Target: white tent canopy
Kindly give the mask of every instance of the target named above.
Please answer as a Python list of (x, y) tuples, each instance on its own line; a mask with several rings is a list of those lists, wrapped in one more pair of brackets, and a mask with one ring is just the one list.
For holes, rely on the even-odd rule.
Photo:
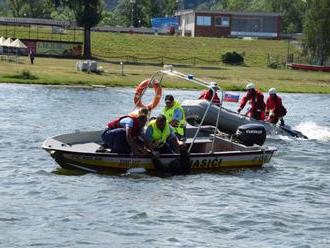
[(10, 38), (8, 38), (3, 42), (2, 46), (11, 47), (11, 43), (14, 41)]
[(10, 46), (10, 47), (21, 48), (27, 48), (27, 47), (23, 42), (18, 39), (17, 39), (11, 43)]
[(5, 38), (1, 36), (0, 39), (0, 46), (2, 46), (5, 40)]

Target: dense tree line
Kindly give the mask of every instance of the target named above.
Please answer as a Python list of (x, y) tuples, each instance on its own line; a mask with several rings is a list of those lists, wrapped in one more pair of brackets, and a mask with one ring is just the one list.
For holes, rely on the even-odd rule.
[[(286, 33), (303, 32), (303, 18), (306, 11), (306, 0), (215, 0), (135, 0), (133, 4), (131, 0), (102, 0), (104, 8), (102, 24), (110, 25), (129, 26), (133, 24), (135, 26), (150, 26), (151, 17), (171, 16), (179, 9), (186, 9), (217, 10), (219, 9), (237, 11), (253, 11), (276, 12), (284, 14), (282, 21), (282, 32)], [(54, 9), (51, 4), (52, 0), (0, 0), (0, 10), (4, 16), (5, 13), (15, 17), (51, 18), (64, 19), (71, 19), (74, 15), (68, 7)]]

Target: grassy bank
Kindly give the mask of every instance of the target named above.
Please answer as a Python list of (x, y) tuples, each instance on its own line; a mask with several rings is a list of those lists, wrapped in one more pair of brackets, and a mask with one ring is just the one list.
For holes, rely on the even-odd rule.
[[(28, 58), (24, 58), (19, 64), (0, 61), (0, 82), (32, 84), (47, 84), (70, 85), (103, 85), (112, 87), (117, 86), (126, 86), (130, 87), (135, 86), (141, 81), (150, 77), (152, 73), (162, 68), (157, 66), (125, 65), (125, 75), (121, 76), (120, 65), (111, 63), (100, 63), (105, 72), (100, 75), (91, 73), (91, 74), (76, 71), (74, 67), (76, 61), (68, 59), (36, 58), (34, 66), (29, 64)], [(191, 73), (198, 77), (211, 81), (217, 81), (225, 90), (243, 90), (247, 81), (255, 81), (259, 88), (265, 91), (270, 87), (276, 87), (279, 91), (288, 92), (330, 93), (330, 74), (321, 72), (310, 72), (290, 70), (275, 70), (265, 67), (249, 66), (218, 66), (213, 68), (203, 69), (199, 67), (183, 67), (177, 69), (185, 73)], [(169, 79), (164, 87), (179, 88), (195, 88), (195, 86), (187, 83)], [(35, 79), (23, 79), (22, 74), (23, 69), (30, 73)]]
[[(248, 40), (236, 39), (164, 36), (128, 34), (102, 33), (92, 32), (92, 51), (94, 56), (105, 61), (121, 61), (132, 60), (132, 56), (137, 56), (137, 62), (152, 63), (162, 62), (170, 64), (185, 64), (187, 67), (179, 67), (181, 71), (192, 74), (210, 81), (218, 81), (225, 90), (243, 90), (247, 81), (257, 82), (258, 87), (265, 91), (270, 87), (276, 87), (279, 91), (290, 92), (330, 93), (330, 73), (299, 71), (287, 69), (276, 70), (267, 68), (268, 56), (276, 58), (281, 62), (285, 60), (288, 52), (298, 54), (297, 48), (289, 47), (287, 41), (267, 40)], [(119, 64), (104, 62), (100, 64), (104, 69), (104, 73), (100, 75), (80, 72), (74, 70), (75, 60), (65, 59), (50, 59), (37, 57), (34, 65), (30, 65), (28, 59), (24, 58), (20, 64), (10, 63), (0, 60), (0, 82), (19, 83), (77, 85), (133, 86), (152, 75), (152, 73), (160, 69), (160, 66), (142, 65), (125, 65), (125, 76), (121, 76)], [(14, 33), (6, 31), (7, 36), (25, 38), (59, 39), (58, 35), (50, 34), (46, 27), (28, 33), (28, 28), (16, 27)], [(220, 62), (220, 55), (228, 51), (234, 51), (245, 54), (245, 66), (226, 66)], [(189, 88), (196, 87), (187, 83), (170, 80), (165, 86), (176, 88)], [(72, 31), (68, 31), (65, 35), (60, 36), (62, 40), (68, 40), (73, 37)], [(78, 31), (75, 35), (76, 40), (82, 41), (82, 32)], [(2, 26), (0, 35), (4, 35), (6, 29)], [(23, 69), (27, 71), (28, 76), (22, 74)], [(206, 66), (210, 69), (200, 69)], [(192, 62), (192, 58), (199, 58)]]
[[(284, 62), (288, 52), (288, 45), (287, 41), (277, 40), (252, 40), (198, 37), (194, 38), (189, 37), (173, 36), (142, 35), (134, 34), (124, 34), (97, 32), (92, 32), (92, 45), (93, 55), (97, 57), (107, 57), (113, 60), (119, 56), (123, 57), (119, 59), (125, 59), (125, 56), (134, 56), (138, 57), (138, 61), (149, 62), (153, 62), (160, 61), (160, 57), (164, 57), (164, 63), (175, 63), (192, 64), (196, 61), (188, 58), (197, 58), (197, 62), (204, 65), (222, 65), (220, 61), (221, 55), (228, 51), (234, 51), (245, 54), (245, 62), (247, 66), (251, 66), (266, 67), (269, 55)], [(0, 35), (21, 38), (30, 38), (54, 40), (71, 40), (74, 38), (78, 41), (83, 41), (82, 32), (77, 30), (73, 35), (73, 31), (67, 30), (64, 35), (52, 34), (50, 28), (44, 27), (40, 27), (37, 29), (33, 27), (30, 30), (26, 27), (14, 27), (9, 28), (0, 25)], [(298, 51), (294, 46), (290, 46), (289, 52), (297, 55)]]

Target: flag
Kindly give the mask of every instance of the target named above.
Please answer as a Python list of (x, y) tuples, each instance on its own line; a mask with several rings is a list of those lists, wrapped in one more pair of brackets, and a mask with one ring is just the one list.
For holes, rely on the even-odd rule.
[(233, 93), (229, 93), (225, 92), (224, 95), (224, 101), (229, 102), (238, 102), (239, 100), (240, 95), (238, 94)]

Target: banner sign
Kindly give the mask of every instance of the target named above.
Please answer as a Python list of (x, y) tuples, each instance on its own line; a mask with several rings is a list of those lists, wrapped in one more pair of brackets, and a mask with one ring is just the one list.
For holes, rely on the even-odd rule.
[(81, 44), (69, 43), (56, 42), (48, 41), (37, 41), (36, 48), (36, 54), (41, 55), (53, 55), (69, 57), (74, 57), (81, 56), (82, 52), (82, 46)]

